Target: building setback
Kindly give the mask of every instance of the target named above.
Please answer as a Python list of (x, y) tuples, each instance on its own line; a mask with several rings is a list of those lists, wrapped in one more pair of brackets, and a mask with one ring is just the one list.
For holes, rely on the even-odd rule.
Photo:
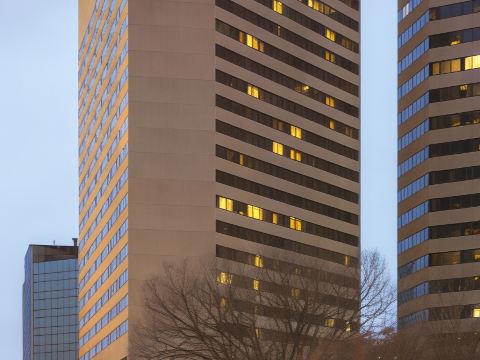
[(23, 360), (78, 360), (78, 308), (77, 304), (78, 290), (77, 251), (77, 246), (58, 246), (30, 245), (25, 257), (25, 281), (23, 287)]
[(158, 274), (165, 262), (187, 257), (206, 259), (216, 257), (220, 261), (243, 261), (252, 266), (259, 263), (258, 257), (271, 255), (274, 250), (323, 262), (335, 272), (359, 265), (359, 0), (190, 0), (81, 0), (79, 4), (79, 139), (80, 209), (79, 278), (80, 360), (97, 359), (121, 360), (131, 356), (129, 332), (141, 318), (143, 301), (142, 287), (144, 280)]
[(398, 163), (398, 275), (399, 279), (398, 312), (400, 329), (421, 323), (448, 331), (449, 327), (439, 320), (455, 321), (464, 332), (477, 328), (480, 315), (480, 172), (480, 56), (480, 1), (400, 0), (399, 4), (398, 95)]

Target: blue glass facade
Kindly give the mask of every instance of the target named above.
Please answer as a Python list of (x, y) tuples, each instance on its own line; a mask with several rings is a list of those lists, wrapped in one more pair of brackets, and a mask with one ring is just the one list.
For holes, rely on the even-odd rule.
[(25, 257), (25, 280), (23, 288), (23, 343), (24, 347), (23, 360), (78, 360), (78, 281), (77, 246), (49, 246), (31, 245)]

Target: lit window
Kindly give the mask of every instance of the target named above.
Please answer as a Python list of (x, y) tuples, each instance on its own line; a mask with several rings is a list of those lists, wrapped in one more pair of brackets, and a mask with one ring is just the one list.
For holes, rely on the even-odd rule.
[(263, 258), (261, 256), (257, 255), (256, 255), (254, 259), (254, 265), (259, 268), (263, 268), (264, 266), (263, 262)]
[(291, 149), (290, 152), (290, 157), (293, 161), (294, 160), (301, 162), (301, 152), (297, 151), (298, 150)]
[(480, 250), (474, 250), (473, 256), (475, 261), (477, 262), (480, 261)]
[(260, 329), (256, 328), (255, 330), (255, 334), (257, 338), (260, 338), (261, 332), (260, 334)]
[(263, 220), (263, 209), (255, 206), (249, 205), (248, 206), (248, 217), (260, 220)]
[(291, 296), (297, 298), (299, 298), (301, 293), (300, 289), (296, 288), (292, 288), (291, 291)]
[(461, 71), (461, 59), (455, 59), (451, 61), (451, 72), (456, 72)]
[(224, 272), (220, 272), (217, 276), (217, 282), (226, 285), (228, 285), (232, 283), (233, 276), (231, 274)]
[(348, 322), (346, 322), (346, 324), (345, 331), (347, 332), (351, 332), (351, 324)]
[(480, 55), (477, 55), (472, 57), (473, 59), (473, 69), (475, 69), (480, 68)]
[(259, 91), (258, 87), (254, 86), (250, 84), (249, 83), (247, 91), (248, 95), (253, 96), (251, 97), (259, 98)]
[(264, 52), (264, 42), (255, 37), (249, 34), (246, 34), (246, 45), (254, 49), (259, 51)]
[(475, 55), (477, 56), (473, 56), (467, 57), (465, 59), (465, 70), (469, 70), (479, 68), (480, 66), (480, 55)]
[(290, 135), (296, 137), (300, 139), (302, 138), (302, 129), (298, 127), (291, 125), (290, 130)]
[(336, 36), (335, 32), (334, 32), (331, 30), (327, 28), (326, 27), (326, 31), (325, 34), (328, 39), (334, 42), (335, 42)]
[(290, 217), (290, 222), (289, 224), (291, 229), (297, 230), (298, 231), (302, 231), (302, 221), (294, 217)]
[(245, 163), (245, 155), (241, 154), (240, 155), (239, 160), (239, 164), (243, 166)]
[(452, 40), (450, 44), (452, 46), (460, 44), (461, 42), (459, 38)]
[(302, 91), (302, 93), (307, 93), (309, 91), (310, 87), (307, 85), (302, 85), (301, 89)]
[(274, 0), (273, 3), (273, 10), (278, 13), (281, 14), (283, 14), (283, 6), (282, 2), (278, 1), (279, 0)]
[(475, 307), (473, 310), (473, 314), (472, 314), (474, 318), (480, 318), (480, 307)]
[(274, 224), (278, 224), (278, 214), (274, 213), (272, 213), (272, 223)]
[(226, 307), (227, 301), (224, 297), (221, 297), (219, 303), (220, 307), (222, 308)]
[(229, 211), (233, 211), (233, 201), (234, 200), (223, 197), (219, 197), (218, 206), (221, 210), (222, 209)]
[(283, 144), (277, 143), (278, 142), (273, 142), (272, 151), (275, 153), (283, 156), (284, 152)]
[(350, 264), (350, 257), (347, 255), (345, 255), (344, 258), (344, 264), (345, 266), (349, 266)]
[(468, 86), (466, 83), (465, 85), (461, 85), (459, 86), (459, 90), (462, 92), (466, 92), (468, 90)]
[(334, 98), (330, 97), (331, 96), (326, 96), (325, 101), (325, 103), (326, 105), (334, 108), (335, 106), (335, 102)]
[(330, 120), (329, 123), (329, 128), (333, 130), (335, 129), (335, 122), (332, 120)]
[(335, 319), (326, 319), (325, 322), (325, 326), (331, 328), (333, 328), (335, 325)]
[(336, 59), (335, 58), (335, 54), (332, 53), (328, 51), (325, 51), (324, 57), (326, 58), (324, 59), (330, 62), (335, 63)]
[(254, 279), (253, 282), (253, 289), (257, 291), (261, 290), (260, 289), (260, 281), (256, 279)]
[(435, 75), (439, 75), (440, 73), (440, 63), (438, 62), (434, 63), (433, 62), (432, 69), (432, 74)]

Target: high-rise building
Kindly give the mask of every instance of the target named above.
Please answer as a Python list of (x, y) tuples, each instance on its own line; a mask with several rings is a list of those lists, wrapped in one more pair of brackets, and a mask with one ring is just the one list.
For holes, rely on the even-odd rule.
[(480, 188), (480, 1), (445, 0), (441, 1), (401, 0), (399, 4), (398, 25), (398, 163), (398, 276), (399, 280), (398, 307), (399, 327), (404, 328), (420, 323), (431, 328), (450, 331), (442, 320), (458, 323), (462, 331), (477, 327), (480, 314)]
[(159, 273), (164, 262), (187, 257), (241, 261), (254, 266), (274, 249), (324, 262), (334, 271), (359, 265), (359, 0), (81, 0), (79, 4), (79, 127), (80, 223), (79, 261), (80, 360), (101, 359), (117, 360), (128, 358), (131, 341), (129, 331), (141, 317), (143, 301), (142, 286), (145, 279)]
[(25, 281), (23, 287), (23, 360), (78, 360), (78, 310), (77, 301), (78, 291), (77, 246), (58, 246), (30, 245), (25, 257)]

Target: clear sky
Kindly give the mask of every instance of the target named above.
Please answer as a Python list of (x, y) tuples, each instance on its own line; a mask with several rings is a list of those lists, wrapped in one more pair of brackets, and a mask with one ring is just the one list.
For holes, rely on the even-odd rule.
[[(22, 358), (22, 341), (21, 292), (24, 274), (23, 259), (29, 243), (45, 244), (69, 244), (78, 231), (77, 210), (77, 74), (77, 0), (0, 0), (0, 220), (0, 237), (4, 250), (0, 252), (0, 281), (3, 291), (0, 300), (0, 358), (14, 360)], [(364, 247), (377, 248), (387, 257), (390, 270), (394, 276), (396, 263), (396, 75), (396, 0), (362, 0), (362, 87), (362, 239)]]

